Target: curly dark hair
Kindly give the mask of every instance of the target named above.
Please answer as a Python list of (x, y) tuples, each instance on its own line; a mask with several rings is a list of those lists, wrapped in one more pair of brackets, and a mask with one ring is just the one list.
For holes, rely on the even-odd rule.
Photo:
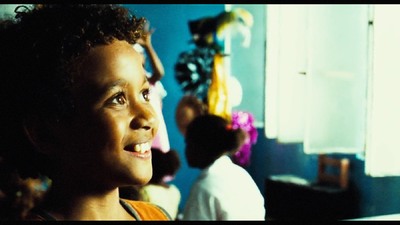
[(3, 108), (0, 115), (2, 125), (0, 134), (1, 154), (11, 163), (16, 165), (23, 177), (30, 176), (35, 177), (44, 171), (41, 165), (48, 164), (40, 153), (36, 151), (25, 135), (22, 124), (27, 119), (34, 119), (43, 122), (56, 122), (68, 119), (74, 112), (74, 101), (70, 92), (73, 84), (75, 75), (79, 73), (79, 66), (80, 60), (93, 47), (110, 44), (114, 40), (124, 40), (133, 45), (142, 34), (145, 18), (137, 18), (125, 8), (119, 5), (103, 4), (40, 4), (31, 6), (18, 6), (15, 10), (15, 18), (0, 22), (0, 48), (1, 82), (0, 93), (2, 97)]
[(233, 129), (231, 125), (227, 120), (220, 116), (212, 114), (204, 114), (196, 117), (190, 122), (187, 128), (185, 140), (187, 144), (196, 145), (196, 153), (197, 157), (191, 159), (189, 164), (199, 168), (204, 168), (210, 165), (223, 154), (226, 154), (231, 156), (237, 152), (244, 143), (247, 136), (246, 132), (242, 128)]

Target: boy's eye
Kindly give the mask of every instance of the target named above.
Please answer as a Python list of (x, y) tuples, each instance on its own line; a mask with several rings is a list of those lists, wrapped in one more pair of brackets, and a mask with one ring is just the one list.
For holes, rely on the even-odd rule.
[(142, 94), (143, 97), (145, 101), (150, 101), (150, 89), (147, 89), (143, 91)]
[(114, 98), (113, 96), (111, 103), (115, 104), (119, 104), (122, 105), (126, 103), (126, 99), (124, 94), (122, 93), (118, 93)]

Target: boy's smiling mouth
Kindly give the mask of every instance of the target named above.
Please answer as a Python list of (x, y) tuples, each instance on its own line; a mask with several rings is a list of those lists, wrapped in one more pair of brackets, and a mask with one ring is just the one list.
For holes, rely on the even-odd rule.
[(134, 151), (136, 152), (143, 153), (149, 150), (150, 150), (150, 146), (149, 142), (144, 143), (135, 145), (134, 146)]
[(130, 145), (124, 148), (124, 150), (134, 153), (144, 154), (148, 152), (150, 152), (151, 148), (151, 144), (148, 142), (143, 142), (145, 143)]

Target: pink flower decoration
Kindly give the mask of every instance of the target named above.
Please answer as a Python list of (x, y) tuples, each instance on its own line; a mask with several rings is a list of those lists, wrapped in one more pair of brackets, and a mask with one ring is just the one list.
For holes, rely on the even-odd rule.
[(232, 113), (232, 128), (235, 129), (240, 128), (244, 130), (248, 133), (249, 137), (241, 148), (233, 157), (233, 161), (237, 164), (241, 166), (247, 166), (250, 164), (251, 150), (251, 146), (256, 143), (258, 135), (258, 134), (257, 130), (254, 125), (254, 116), (250, 113), (248, 112), (238, 111)]

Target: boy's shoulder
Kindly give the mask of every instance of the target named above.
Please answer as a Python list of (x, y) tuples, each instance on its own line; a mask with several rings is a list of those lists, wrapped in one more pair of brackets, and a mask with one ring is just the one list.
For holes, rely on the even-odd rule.
[(172, 218), (163, 208), (159, 206), (149, 202), (132, 200), (125, 199), (121, 199), (121, 204), (122, 204), (135, 216), (137, 220), (172, 220)]

